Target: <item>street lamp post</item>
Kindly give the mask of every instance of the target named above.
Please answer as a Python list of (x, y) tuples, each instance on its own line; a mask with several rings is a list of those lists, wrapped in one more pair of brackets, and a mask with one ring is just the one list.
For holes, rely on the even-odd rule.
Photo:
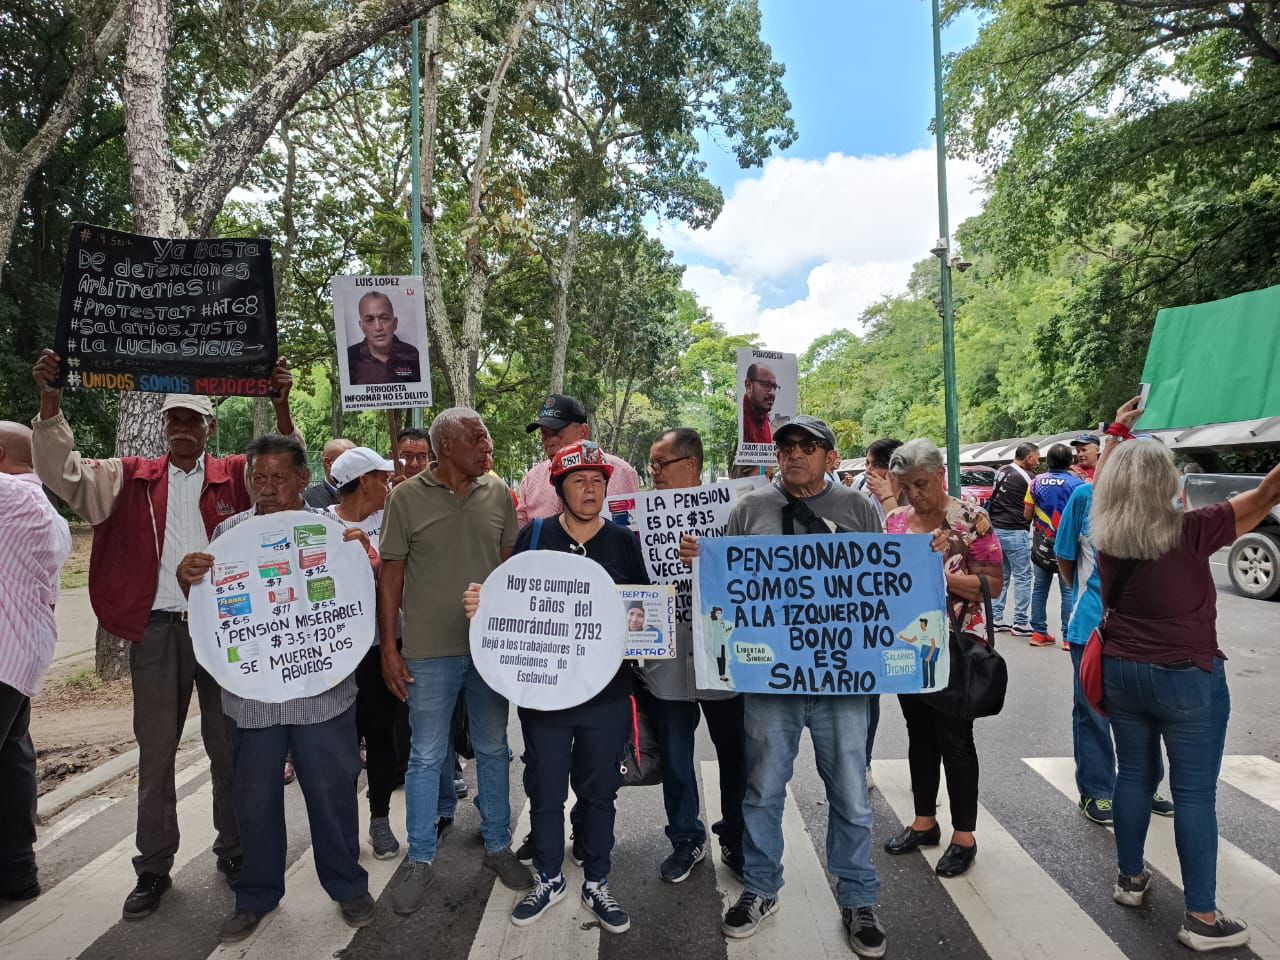
[(945, 126), (941, 36), (940, 0), (932, 0), (933, 55), (935, 96), (935, 135), (936, 143), (939, 225), (939, 239), (932, 252), (940, 261), (942, 314), (947, 470), (949, 491), (954, 498), (960, 496), (958, 405), (956, 377), (954, 331), (954, 307), (952, 294), (949, 220), (947, 198)]

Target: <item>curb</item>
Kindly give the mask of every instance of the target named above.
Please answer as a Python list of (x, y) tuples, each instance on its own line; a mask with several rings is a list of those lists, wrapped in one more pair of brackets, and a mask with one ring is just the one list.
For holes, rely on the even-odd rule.
[[(74, 777), (39, 798), (37, 804), (37, 821), (42, 825), (72, 804), (133, 771), (139, 763), (139, 750), (134, 748), (111, 759), (92, 769)], [(201, 718), (197, 715), (186, 721), (179, 739), (180, 744), (199, 735)]]

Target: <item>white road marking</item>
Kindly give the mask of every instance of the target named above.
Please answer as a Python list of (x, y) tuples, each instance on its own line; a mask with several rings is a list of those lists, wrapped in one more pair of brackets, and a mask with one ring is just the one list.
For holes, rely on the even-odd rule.
[(1220, 775), (1220, 779), (1274, 809), (1280, 812), (1280, 764), (1263, 756), (1256, 755), (1224, 756)]
[[(992, 960), (1048, 960), (1059, 957), (1124, 958), (1124, 953), (1060, 885), (1050, 877), (1006, 829), (980, 804), (976, 834), (979, 849), (976, 861), (963, 877), (939, 880)], [(903, 824), (911, 824), (915, 815), (907, 760), (874, 760), (872, 765), (877, 787)], [(951, 826), (946, 809), (938, 809), (943, 844), (920, 850), (931, 867), (936, 866), (950, 836)]]
[[(1255, 954), (1268, 960), (1280, 960), (1280, 896), (1275, 895), (1280, 888), (1280, 876), (1236, 846), (1219, 837), (1217, 883), (1218, 899), (1217, 908), (1228, 915), (1241, 917), (1249, 923), (1252, 936), (1250, 947)], [(1173, 820), (1153, 815), (1146, 842), (1145, 857), (1147, 863), (1181, 890), (1181, 871), (1176, 849)], [(1024, 762), (1070, 799), (1075, 800), (1074, 761), (1070, 756), (1049, 758), (1024, 758)], [(1099, 881), (1110, 883), (1110, 876)]]

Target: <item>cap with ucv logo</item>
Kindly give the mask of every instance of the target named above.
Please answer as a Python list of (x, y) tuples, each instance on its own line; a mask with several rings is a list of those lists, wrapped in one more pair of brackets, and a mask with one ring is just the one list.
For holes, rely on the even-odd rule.
[(526, 429), (529, 434), (543, 427), (553, 430), (559, 430), (572, 423), (588, 423), (586, 410), (580, 401), (570, 395), (554, 394), (547, 397), (535, 421), (529, 424)]

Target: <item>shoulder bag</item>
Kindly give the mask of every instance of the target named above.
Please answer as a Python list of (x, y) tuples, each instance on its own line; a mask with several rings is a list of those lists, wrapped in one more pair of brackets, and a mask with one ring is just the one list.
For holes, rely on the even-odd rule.
[(1081, 657), (1079, 676), (1082, 690), (1091, 707), (1102, 716), (1107, 716), (1104, 706), (1104, 692), (1102, 662), (1105, 639), (1104, 628), (1114, 607), (1114, 602), (1122, 593), (1137, 564), (1136, 560), (1126, 559), (1112, 582), (1108, 597), (1103, 597), (1103, 611), (1102, 618), (1089, 637)]
[(946, 601), (951, 624), (949, 651), (950, 673), (947, 687), (940, 691), (918, 695), (933, 708), (947, 714), (966, 719), (997, 715), (1002, 710), (1007, 690), (1008, 678), (1007, 664), (996, 650), (991, 605), (991, 593), (987, 576), (979, 574), (985, 612), (986, 639), (965, 632), (950, 600)]

